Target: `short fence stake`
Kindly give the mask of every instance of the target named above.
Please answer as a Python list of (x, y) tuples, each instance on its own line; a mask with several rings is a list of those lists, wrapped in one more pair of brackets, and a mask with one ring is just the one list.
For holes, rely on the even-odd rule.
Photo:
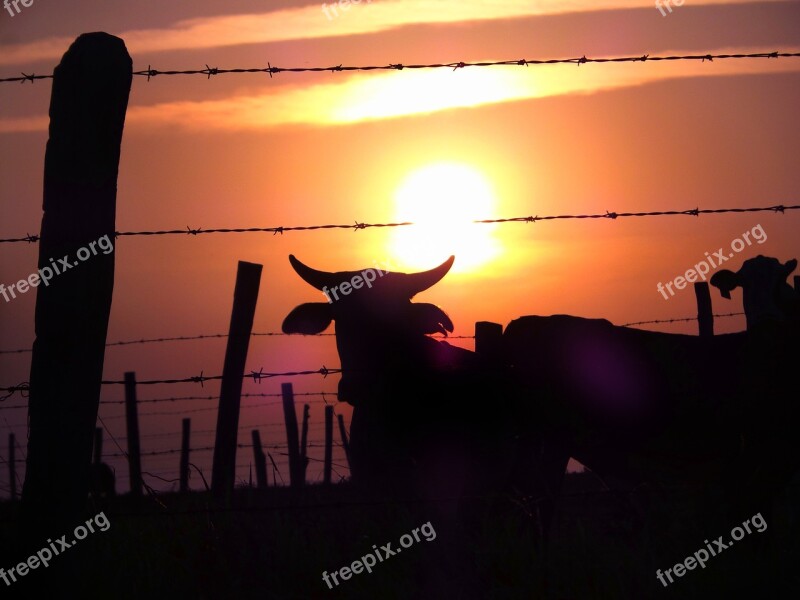
[(495, 363), (501, 361), (503, 328), (501, 324), (485, 321), (475, 323), (475, 352), (491, 362)]
[(303, 482), (306, 478), (307, 467), (309, 460), (307, 454), (307, 437), (309, 422), (309, 415), (310, 407), (308, 404), (304, 404), (303, 419), (300, 446), (300, 457), (303, 475)]
[(340, 413), (337, 417), (343, 448), (345, 452), (346, 458), (348, 463), (348, 467), (352, 470), (351, 461), (350, 448), (348, 439), (344, 423), (343, 417)]
[(700, 337), (712, 337), (714, 334), (714, 320), (712, 308), (712, 304), (709, 286), (707, 282), (695, 282), (694, 287), (697, 301), (698, 313), (698, 319), (699, 333)]
[(136, 387), (136, 379), (134, 371), (124, 373), (126, 409), (127, 437), (129, 468), (129, 477), (131, 492), (132, 496), (140, 496), (142, 493), (142, 483), (140, 449)]
[(293, 388), (291, 383), (282, 383), (282, 394), (284, 415), (287, 437), (288, 452), (289, 456), (290, 482), (291, 487), (301, 487), (304, 483), (302, 464), (300, 459), (297, 418), (294, 403)]
[(9, 466), (10, 488), (11, 500), (15, 501), (17, 498), (15, 460), (15, 435), (10, 432), (9, 439), (8, 462)]
[(235, 480), (235, 469), (241, 393), (245, 371), (245, 367), (261, 279), (262, 265), (239, 260), (233, 299), (233, 305), (223, 368), (212, 470), (212, 495), (219, 501), (227, 500), (233, 491)]
[(333, 420), (333, 406), (329, 405), (325, 405), (325, 443), (324, 466), (324, 485), (330, 485), (331, 481), (332, 463), (332, 442)]
[(179, 489), (180, 493), (186, 493), (189, 489), (188, 483), (189, 475), (190, 432), (191, 424), (191, 418), (184, 418), (182, 421), (182, 440), (179, 473), (180, 480)]
[(266, 456), (264, 453), (261, 442), (259, 430), (252, 430), (252, 440), (256, 470), (257, 482), (257, 486), (260, 490), (268, 487), (266, 463)]

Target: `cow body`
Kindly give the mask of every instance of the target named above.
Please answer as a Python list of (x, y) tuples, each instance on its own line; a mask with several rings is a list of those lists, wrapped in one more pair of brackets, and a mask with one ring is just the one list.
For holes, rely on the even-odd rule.
[(747, 490), (753, 501), (781, 485), (779, 480), (797, 470), (800, 444), (793, 442), (799, 409), (796, 395), (791, 392), (800, 354), (796, 325), (705, 338), (652, 332), (614, 326), (605, 321), (558, 316), (550, 317), (524, 317), (511, 322), (504, 334), (504, 351), (515, 375), (544, 409), (541, 415), (564, 442), (565, 451), (595, 472), (637, 483), (682, 484), (730, 484), (731, 476), (749, 480), (760, 472), (765, 476)]

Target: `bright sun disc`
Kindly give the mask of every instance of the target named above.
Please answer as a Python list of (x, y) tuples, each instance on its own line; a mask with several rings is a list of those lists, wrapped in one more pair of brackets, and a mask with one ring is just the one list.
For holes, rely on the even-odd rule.
[(483, 175), (473, 168), (462, 164), (450, 163), (437, 163), (419, 169), (409, 174), (399, 187), (395, 196), (397, 221), (412, 221), (415, 225), (396, 229), (391, 246), (392, 254), (402, 263), (401, 267), (414, 269), (429, 268), (453, 254), (457, 257), (452, 272), (470, 271), (492, 259), (499, 253), (499, 247), (492, 234), (496, 225), (474, 224), (473, 220), (493, 218), (495, 206), (495, 197), (492, 187)]

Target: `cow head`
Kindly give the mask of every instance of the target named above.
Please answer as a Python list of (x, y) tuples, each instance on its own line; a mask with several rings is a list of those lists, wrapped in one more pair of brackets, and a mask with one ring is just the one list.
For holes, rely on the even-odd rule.
[(308, 267), (291, 255), (289, 259), (293, 268), (303, 280), (324, 293), (328, 301), (302, 304), (293, 309), (283, 322), (283, 332), (291, 334), (318, 334), (335, 321), (337, 346), (343, 372), (339, 387), (339, 399), (356, 405), (374, 395), (382, 395), (393, 382), (402, 378), (405, 369), (416, 370), (430, 363), (433, 353), (430, 344), (437, 344), (425, 334), (453, 332), (453, 324), (445, 312), (432, 304), (410, 302), (415, 295), (431, 287), (445, 276), (454, 262), (453, 256), (437, 267), (428, 271), (410, 274), (384, 271), (374, 268), (361, 271), (325, 272)]
[[(759, 256), (751, 261), (759, 261), (758, 265), (764, 273), (764, 277), (771, 280), (777, 285), (786, 282), (787, 277), (797, 268), (798, 261), (793, 259), (783, 264), (776, 259)], [(742, 272), (744, 267), (735, 273), (726, 269), (718, 272), (711, 277), (710, 284), (720, 289), (721, 296), (727, 299), (731, 299), (731, 291), (739, 287), (744, 287), (748, 284)]]
[(782, 264), (778, 259), (760, 255), (744, 262), (739, 271), (722, 270), (716, 273), (710, 280), (711, 285), (717, 287), (724, 298), (731, 299), (731, 291), (741, 286), (743, 290), (745, 312), (749, 327), (767, 318), (775, 318), (782, 320), (789, 318), (795, 310), (794, 306), (797, 302), (796, 293), (787, 282), (787, 278), (797, 267), (798, 261), (794, 259)]

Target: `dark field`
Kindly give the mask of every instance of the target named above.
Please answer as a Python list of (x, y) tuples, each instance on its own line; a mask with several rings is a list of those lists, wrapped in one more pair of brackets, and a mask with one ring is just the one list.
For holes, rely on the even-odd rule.
[[(458, 523), (450, 518), (454, 503), (442, 502), (438, 507), (414, 502), (388, 502), (358, 497), (349, 484), (310, 487), (299, 491), (238, 489), (230, 509), (208, 509), (210, 498), (204, 493), (154, 495), (137, 504), (125, 496), (87, 510), (87, 519), (103, 510), (112, 525), (107, 532), (95, 532), (53, 560), (47, 569), (37, 568), (9, 587), (0, 582), (3, 598), (30, 596), (36, 587), (50, 587), (51, 597), (113, 598), (232, 598), (284, 599), (527, 598), (582, 599), (653, 598), (797, 598), (800, 587), (800, 542), (798, 535), (800, 488), (797, 479), (762, 515), (767, 527), (763, 534), (755, 531), (708, 561), (704, 569), (694, 568), (666, 588), (655, 577), (656, 569), (667, 570), (722, 534), (728, 542), (731, 529), (742, 521), (730, 521), (716, 491), (664, 490), (649, 489), (605, 491), (593, 474), (569, 475), (546, 555), (537, 542), (537, 523), (515, 499), (470, 501)], [(390, 541), (396, 550), (401, 536), (428, 521), (437, 534), (434, 540), (421, 539), (400, 553), (331, 589), (322, 580), (322, 571), (334, 572)], [(15, 505), (1, 504), (2, 540), (12, 539)], [(27, 558), (3, 542), (2, 565), (6, 570)]]

